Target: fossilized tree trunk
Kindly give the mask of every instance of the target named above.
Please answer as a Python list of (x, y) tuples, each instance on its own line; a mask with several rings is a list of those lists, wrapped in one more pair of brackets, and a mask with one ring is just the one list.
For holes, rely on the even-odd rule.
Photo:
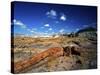
[(27, 60), (23, 61), (21, 61), (14, 63), (14, 71), (15, 73), (19, 73), (20, 72), (26, 68), (30, 67), (30, 66), (35, 64), (41, 61), (41, 60), (46, 58), (47, 57), (52, 56), (57, 57), (63, 55), (63, 48), (59, 47), (52, 47), (54, 48), (50, 48), (47, 50), (38, 54), (37, 54), (31, 58)]

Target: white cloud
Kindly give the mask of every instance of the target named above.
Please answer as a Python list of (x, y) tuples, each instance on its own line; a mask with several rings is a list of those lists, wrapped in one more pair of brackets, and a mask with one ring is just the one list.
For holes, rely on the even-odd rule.
[(56, 32), (51, 32), (51, 34), (54, 34)]
[(13, 21), (13, 25), (19, 26), (23, 28), (26, 28), (26, 25), (22, 22), (18, 20), (14, 19)]
[(78, 31), (80, 29), (78, 28), (75, 30)]
[(15, 24), (17, 22), (15, 18), (13, 21)]
[(24, 25), (20, 26), (23, 28), (26, 28), (26, 26)]
[(57, 12), (56, 11), (52, 9), (53, 10), (51, 10), (46, 13), (47, 17), (54, 19), (57, 17)]
[(57, 16), (56, 11), (55, 10), (51, 10), (47, 12), (46, 15)]
[(45, 33), (43, 34), (47, 34), (49, 33)]
[[(14, 19), (12, 25), (20, 26), (22, 28), (27, 29), (25, 30), (33, 34), (41, 34), (37, 32), (37, 28), (30, 28), (26, 27), (26, 25), (22, 22), (18, 20)], [(46, 26), (48, 26), (47, 24)]]
[(43, 29), (45, 27), (40, 27)]
[(43, 25), (46, 27), (47, 27), (51, 26), (48, 24)]
[(58, 31), (60, 32), (61, 33), (62, 33), (66, 30), (62, 29)]
[(36, 28), (32, 28), (32, 29), (27, 28), (27, 32), (28, 31), (32, 33), (36, 33), (37, 29)]
[(52, 29), (53, 28), (49, 28), (50, 32)]
[(33, 33), (34, 31), (33, 30), (29, 31)]
[(66, 21), (66, 17), (63, 13), (60, 18), (61, 19), (59, 20)]

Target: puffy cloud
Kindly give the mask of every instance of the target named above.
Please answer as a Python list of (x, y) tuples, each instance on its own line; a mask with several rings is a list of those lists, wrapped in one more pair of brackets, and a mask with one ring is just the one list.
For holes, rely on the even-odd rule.
[(33, 30), (29, 31), (33, 33), (34, 31)]
[(47, 12), (46, 15), (51, 18), (56, 18), (57, 14), (55, 10), (51, 10)]
[(26, 25), (22, 22), (18, 20), (14, 19), (13, 21), (13, 25), (19, 26), (23, 28), (26, 28)]
[(43, 29), (45, 27), (40, 27)]
[(50, 32), (52, 29), (53, 28), (49, 28)]
[(32, 33), (36, 33), (37, 28), (36, 30), (36, 28), (32, 28), (32, 29), (27, 28), (27, 32), (28, 31)]
[(46, 27), (47, 27), (51, 26), (48, 24), (43, 25)]
[[(20, 27), (25, 29), (27, 31), (33, 34), (41, 34), (37, 32), (37, 28), (30, 28), (26, 27), (26, 25), (22, 22), (18, 20), (14, 19), (12, 25), (20, 26)], [(48, 26), (48, 25), (47, 24), (47, 26)]]
[(23, 28), (26, 28), (26, 26), (24, 25), (20, 26)]
[(51, 10), (47, 12), (46, 15), (57, 16), (56, 11), (55, 10)]
[(60, 32), (61, 33), (62, 33), (66, 30), (62, 29), (58, 31)]
[(16, 23), (17, 22), (15, 18), (13, 21), (13, 23)]
[(47, 34), (49, 33), (45, 33), (43, 34)]
[(55, 32), (53, 31), (51, 32), (52, 36)]
[[(57, 19), (58, 16), (60, 20), (65, 21), (66, 21), (66, 15), (64, 13), (60, 13), (62, 14), (56, 12), (56, 11), (52, 9), (53, 10), (48, 11), (46, 14), (49, 18), (53, 19)], [(55, 21), (55, 23), (59, 23), (59, 21)], [(60, 15), (60, 16), (59, 17), (59, 15)]]
[(76, 28), (76, 31), (79, 31), (79, 28)]
[(61, 19), (59, 20), (66, 21), (66, 17), (63, 13), (60, 18)]

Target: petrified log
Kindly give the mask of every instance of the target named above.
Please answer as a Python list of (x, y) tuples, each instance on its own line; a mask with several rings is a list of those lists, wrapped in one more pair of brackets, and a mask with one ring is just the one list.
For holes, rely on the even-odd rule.
[(63, 55), (63, 48), (59, 47), (52, 47), (54, 48), (50, 48), (47, 50), (38, 54), (37, 54), (31, 58), (27, 60), (23, 61), (21, 61), (14, 63), (14, 72), (17, 73), (18, 73), (31, 66), (32, 65), (36, 64), (37, 63), (43, 59), (45, 59), (47, 57), (52, 56), (57, 57)]

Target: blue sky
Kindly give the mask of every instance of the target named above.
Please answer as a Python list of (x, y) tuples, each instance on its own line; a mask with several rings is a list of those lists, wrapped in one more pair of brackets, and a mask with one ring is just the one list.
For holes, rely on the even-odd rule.
[[(37, 3), (25, 2), (13, 2), (12, 5), (12, 9), (13, 15), (11, 21), (12, 19), (11, 23), (12, 21), (12, 25), (14, 28), (14, 33), (21, 34), (30, 35), (34, 35), (32, 36), (37, 35), (41, 36), (44, 35), (50, 35), (58, 33), (66, 33), (75, 32), (82, 28), (92, 26), (92, 27), (96, 27), (97, 21), (97, 8), (95, 6), (89, 7), (91, 6), (78, 6), (70, 5), (48, 4)], [(13, 8), (14, 6), (14, 10)]]

